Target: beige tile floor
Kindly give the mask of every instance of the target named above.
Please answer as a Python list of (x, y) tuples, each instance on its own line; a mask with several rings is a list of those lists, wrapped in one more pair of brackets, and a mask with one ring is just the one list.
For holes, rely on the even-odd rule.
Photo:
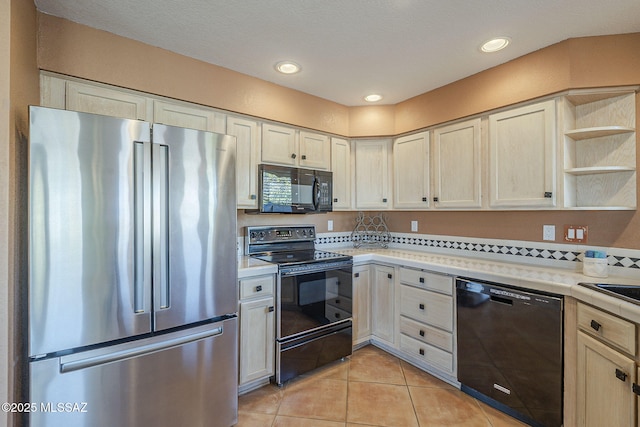
[(526, 426), (512, 418), (472, 398), (444, 382), (373, 346), (367, 346), (358, 350), (346, 361), (338, 362), (289, 382), (282, 389), (270, 384), (239, 398), (239, 421), (236, 427), (426, 427), (454, 426), (489, 427)]

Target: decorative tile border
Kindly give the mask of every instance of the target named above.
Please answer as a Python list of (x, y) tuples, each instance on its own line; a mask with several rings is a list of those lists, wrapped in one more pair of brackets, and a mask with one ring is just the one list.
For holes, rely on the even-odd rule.
[[(578, 271), (582, 271), (582, 260), (584, 251), (588, 249), (595, 249), (602, 250), (608, 253), (608, 262), (612, 274), (636, 277), (640, 277), (640, 250), (634, 250), (618, 248), (608, 248), (552, 243), (469, 238), (456, 236), (428, 235), (409, 233), (391, 233), (391, 240), (390, 249), (402, 249), (435, 252), (452, 255), (473, 257), (562, 268)], [(317, 235), (316, 244), (323, 249), (352, 247), (351, 232), (341, 232), (339, 233), (322, 233)]]

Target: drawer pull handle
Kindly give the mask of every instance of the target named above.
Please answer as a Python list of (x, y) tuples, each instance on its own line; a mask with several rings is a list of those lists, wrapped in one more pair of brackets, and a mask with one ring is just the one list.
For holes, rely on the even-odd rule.
[(425, 334), (424, 330), (420, 330), (419, 333), (420, 336), (423, 337), (425, 336)]
[(420, 283), (425, 283), (425, 279), (422, 277), (420, 277), (419, 280)]
[(616, 369), (615, 374), (618, 379), (624, 382), (626, 382), (627, 374), (619, 369)]
[(274, 312), (275, 308), (274, 310), (274, 306), (269, 306), (268, 308), (268, 312)]
[(419, 304), (419, 308), (420, 310), (424, 310), (425, 309), (425, 305), (423, 304)]
[(599, 331), (602, 325), (595, 320), (591, 320), (590, 325), (595, 331)]
[(424, 349), (419, 349), (419, 354), (423, 356), (424, 356), (425, 352)]
[(256, 292), (260, 292), (262, 291), (262, 287), (263, 286), (260, 285), (256, 286), (255, 290)]

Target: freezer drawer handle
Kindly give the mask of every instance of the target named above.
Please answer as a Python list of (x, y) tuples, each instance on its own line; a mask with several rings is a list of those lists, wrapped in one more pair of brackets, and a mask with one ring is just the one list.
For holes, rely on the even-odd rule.
[(73, 372), (77, 370), (89, 368), (130, 358), (179, 346), (205, 338), (222, 335), (223, 331), (222, 326), (211, 330), (207, 330), (202, 332), (157, 343), (145, 345), (131, 349), (83, 359), (64, 362), (65, 358), (61, 357), (60, 372), (63, 373)]
[(624, 382), (626, 382), (627, 374), (619, 369), (616, 369), (615, 374), (618, 379)]
[(595, 320), (591, 320), (590, 325), (595, 331), (599, 331), (602, 325)]

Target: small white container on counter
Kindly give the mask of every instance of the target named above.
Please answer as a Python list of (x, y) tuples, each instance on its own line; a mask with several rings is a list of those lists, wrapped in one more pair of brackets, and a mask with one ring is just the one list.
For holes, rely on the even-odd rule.
[(608, 277), (608, 263), (607, 256), (606, 252), (593, 250), (588, 250), (584, 252), (583, 265), (583, 274), (588, 276), (595, 277), (604, 278)]

